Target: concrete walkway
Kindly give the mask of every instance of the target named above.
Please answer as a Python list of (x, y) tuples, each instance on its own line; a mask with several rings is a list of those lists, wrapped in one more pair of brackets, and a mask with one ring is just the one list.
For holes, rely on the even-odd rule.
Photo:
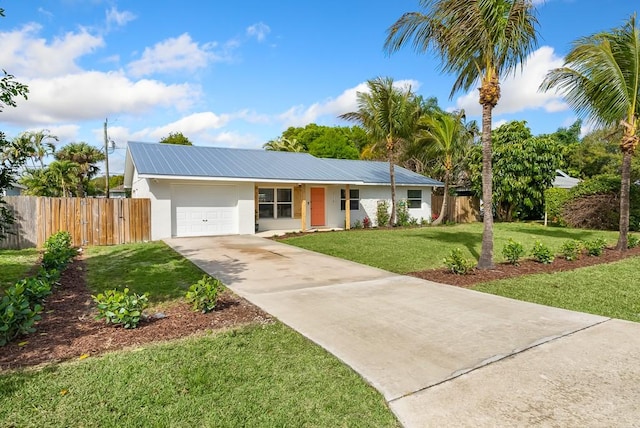
[(531, 304), (395, 274), (253, 236), (170, 239), (167, 243), (211, 275), (220, 279), (234, 291), (329, 351), (354, 369), (383, 394), (391, 408), (405, 427), (480, 426), (640, 426), (640, 324)]

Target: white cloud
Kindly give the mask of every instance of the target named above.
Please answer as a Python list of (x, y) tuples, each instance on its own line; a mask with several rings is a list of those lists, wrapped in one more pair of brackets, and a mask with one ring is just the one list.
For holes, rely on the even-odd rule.
[(17, 30), (6, 32), (0, 32), (0, 64), (13, 74), (22, 78), (38, 77), (43, 78), (77, 72), (81, 69), (75, 62), (77, 58), (93, 52), (98, 48), (104, 46), (103, 38), (89, 34), (84, 28), (76, 33), (69, 32), (60, 38), (56, 38), (50, 42), (37, 36), (42, 27), (37, 24), (30, 23)]
[(230, 121), (230, 116), (226, 114), (218, 115), (212, 112), (202, 112), (189, 115), (171, 123), (155, 129), (147, 134), (157, 140), (159, 140), (167, 136), (171, 133), (180, 132), (191, 139), (192, 135), (201, 133), (208, 130), (218, 129), (226, 125)]
[(106, 11), (106, 20), (108, 29), (115, 24), (116, 26), (121, 27), (127, 24), (127, 23), (136, 19), (136, 15), (128, 11), (118, 11), (117, 7), (113, 6), (110, 9)]
[[(277, 117), (282, 121), (285, 127), (292, 126), (303, 126), (315, 122), (320, 118), (324, 116), (329, 116), (334, 120), (340, 115), (349, 112), (357, 110), (357, 92), (368, 92), (367, 84), (364, 82), (356, 86), (346, 90), (336, 98), (330, 98), (322, 102), (315, 103), (306, 108), (301, 105), (292, 107)], [(415, 92), (420, 86), (420, 82), (413, 80), (401, 80), (394, 82), (394, 86), (400, 88), (410, 88)]]
[(140, 114), (158, 107), (184, 109), (191, 105), (200, 95), (200, 89), (189, 84), (176, 84), (170, 85), (154, 80), (145, 80), (131, 81), (121, 72), (106, 73), (93, 71), (67, 75), (49, 79), (36, 79), (24, 82), (30, 87), (29, 100), (20, 101), (17, 108), (3, 111), (3, 121), (18, 124), (43, 123), (47, 124), (107, 117), (116, 113)]
[(246, 34), (251, 37), (255, 37), (258, 42), (263, 42), (266, 38), (266, 37), (271, 31), (270, 27), (262, 22), (260, 22), (250, 26), (246, 29)]
[[(561, 97), (552, 91), (546, 92), (538, 92), (538, 88), (549, 70), (563, 66), (563, 59), (555, 55), (552, 47), (544, 46), (532, 53), (525, 63), (522, 70), (503, 79), (501, 83), (501, 98), (494, 111), (495, 115), (515, 113), (528, 109), (542, 109), (547, 112), (552, 113), (567, 110), (568, 106), (563, 102)], [(468, 115), (481, 115), (481, 107), (478, 101), (478, 91), (475, 89), (456, 100), (456, 108), (465, 110)]]
[(189, 34), (185, 33), (176, 38), (170, 38), (158, 43), (151, 48), (146, 48), (143, 53), (141, 59), (131, 62), (128, 66), (128, 70), (133, 76), (138, 77), (159, 72), (173, 72), (183, 70), (193, 71), (197, 69), (206, 67), (210, 61), (220, 61), (225, 59), (225, 56), (220, 56), (214, 53), (212, 49), (217, 45), (213, 43), (201, 45), (193, 41)]

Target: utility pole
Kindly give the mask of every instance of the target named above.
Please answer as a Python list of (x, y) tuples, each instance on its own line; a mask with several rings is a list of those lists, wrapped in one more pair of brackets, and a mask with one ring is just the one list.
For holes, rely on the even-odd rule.
[(109, 162), (108, 143), (109, 145), (107, 130), (107, 125), (108, 119), (105, 119), (104, 126), (104, 141), (105, 163), (105, 184), (106, 198), (110, 198), (109, 172)]

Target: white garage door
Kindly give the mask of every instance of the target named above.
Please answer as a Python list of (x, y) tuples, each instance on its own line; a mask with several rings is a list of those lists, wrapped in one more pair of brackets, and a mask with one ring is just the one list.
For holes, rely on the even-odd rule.
[(174, 235), (180, 237), (238, 234), (238, 192), (236, 186), (208, 186), (186, 185), (173, 185), (172, 190), (172, 195), (174, 219)]

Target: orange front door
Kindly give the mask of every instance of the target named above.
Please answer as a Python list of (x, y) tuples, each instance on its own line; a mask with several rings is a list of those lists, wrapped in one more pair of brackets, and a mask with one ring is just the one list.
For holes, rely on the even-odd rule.
[(313, 186), (310, 190), (311, 212), (311, 225), (312, 227), (325, 225), (325, 188), (313, 188)]

